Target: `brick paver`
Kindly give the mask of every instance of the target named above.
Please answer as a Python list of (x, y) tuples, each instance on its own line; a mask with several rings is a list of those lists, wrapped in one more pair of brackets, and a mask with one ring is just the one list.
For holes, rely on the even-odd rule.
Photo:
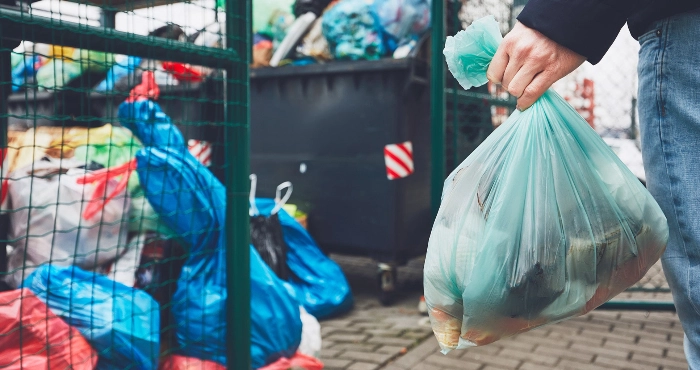
[[(320, 356), (327, 370), (361, 370), (365, 369), (402, 370), (526, 370), (571, 369), (580, 370), (595, 369), (674, 370), (687, 369), (682, 346), (683, 333), (676, 314), (663, 312), (617, 311), (598, 310), (583, 316), (501, 340), (487, 346), (452, 351), (446, 355), (441, 354), (426, 317), (419, 315), (416, 308), (422, 289), (422, 261), (413, 261), (406, 267), (399, 270), (401, 293), (396, 304), (390, 307), (381, 307), (376, 298), (376, 290), (372, 284), (375, 280), (376, 265), (369, 260), (333, 256), (339, 261), (352, 285), (356, 300), (356, 308), (344, 316), (321, 322), (324, 348)], [(644, 298), (664, 300), (671, 299), (668, 294), (647, 294)], [(651, 276), (641, 282), (648, 285), (662, 282), (658, 276)], [(627, 292), (622, 297), (635, 297)]]

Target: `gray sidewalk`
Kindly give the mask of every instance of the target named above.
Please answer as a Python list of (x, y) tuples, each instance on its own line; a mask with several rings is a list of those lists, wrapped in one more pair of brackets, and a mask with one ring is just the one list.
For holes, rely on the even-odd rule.
[[(453, 351), (447, 355), (441, 354), (426, 318), (417, 312), (417, 303), (422, 291), (422, 261), (414, 261), (400, 270), (401, 292), (396, 304), (390, 307), (382, 307), (376, 298), (376, 265), (365, 259), (333, 256), (344, 269), (355, 293), (356, 308), (344, 316), (321, 322), (323, 338), (322, 360), (328, 370), (372, 370), (376, 369), (395, 370), (418, 369), (422, 370), (561, 369), (635, 369), (644, 370), (687, 369), (682, 346), (683, 333), (676, 315), (671, 313), (628, 311), (595, 311), (584, 316), (535, 330), (482, 347)], [(654, 299), (668, 299), (668, 295), (657, 295)]]

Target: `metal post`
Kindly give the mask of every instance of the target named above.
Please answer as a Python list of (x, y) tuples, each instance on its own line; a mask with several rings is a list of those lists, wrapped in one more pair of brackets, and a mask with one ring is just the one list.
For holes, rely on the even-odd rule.
[[(20, 43), (10, 41), (3, 39), (2, 30), (0, 28), (0, 150), (3, 150), (0, 155), (0, 164), (4, 159), (4, 150), (7, 146), (8, 142), (8, 100), (12, 90), (12, 79), (11, 74), (12, 70), (11, 63), (11, 56), (12, 50)], [(9, 215), (0, 215), (0, 277), (6, 273), (7, 259), (7, 254), (6, 247), (8, 238), (9, 224)]]
[(103, 9), (101, 12), (101, 26), (105, 28), (114, 29), (116, 26), (116, 14), (117, 12), (113, 10)]
[(439, 208), (443, 183), (446, 176), (445, 171), (445, 88), (445, 64), (442, 50), (445, 39), (445, 19), (444, 14), (445, 0), (436, 1), (432, 1), (432, 10), (431, 17), (432, 21), (431, 34), (431, 99), (430, 103), (431, 115), (431, 155), (432, 159), (431, 190), (431, 202), (433, 215), (436, 215)]
[(248, 216), (249, 170), (249, 124), (250, 120), (249, 101), (250, 27), (251, 21), (250, 2), (241, 0), (225, 0), (226, 18), (226, 48), (237, 52), (240, 58), (238, 62), (231, 61), (226, 64), (226, 82), (225, 97), (226, 103), (225, 120), (227, 211), (226, 209), (227, 257), (227, 369), (246, 370), (251, 368), (250, 277), (250, 241)]

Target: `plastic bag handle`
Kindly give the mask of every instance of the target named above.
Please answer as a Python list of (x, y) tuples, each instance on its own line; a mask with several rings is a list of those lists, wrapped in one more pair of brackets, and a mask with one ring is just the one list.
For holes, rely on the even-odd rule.
[[(290, 198), (292, 193), (293, 187), (291, 182), (287, 181), (279, 185), (277, 188), (275, 199), (275, 207), (271, 210), (271, 215), (277, 214)], [(281, 191), (287, 188), (287, 192), (281, 198)]]
[[(126, 189), (131, 174), (137, 167), (135, 158), (130, 161), (121, 165), (115, 167), (102, 169), (93, 172), (77, 179), (76, 183), (82, 185), (90, 183), (96, 183), (92, 198), (86, 207), (83, 213), (83, 218), (87, 220), (92, 218), (106, 207), (107, 203), (114, 199), (118, 194)], [(110, 180), (120, 176), (123, 176), (110, 194), (103, 198), (100, 203), (100, 195), (106, 192), (107, 184)]]
[(254, 173), (249, 176), (251, 183), (249, 198), (250, 207), (249, 210), (249, 216), (251, 217), (256, 216), (259, 214), (259, 210), (258, 210), (255, 202), (255, 198), (257, 185), (257, 177)]

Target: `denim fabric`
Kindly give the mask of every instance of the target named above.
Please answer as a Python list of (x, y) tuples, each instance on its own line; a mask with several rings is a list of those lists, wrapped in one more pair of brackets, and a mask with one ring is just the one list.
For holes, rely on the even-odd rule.
[(667, 249), (662, 258), (663, 266), (685, 334), (684, 348), (690, 369), (700, 369), (700, 8), (690, 12), (677, 15), (654, 23), (650, 30), (640, 37), (639, 84), (638, 103), (643, 157), (648, 189), (658, 202), (668, 219), (670, 235)]

